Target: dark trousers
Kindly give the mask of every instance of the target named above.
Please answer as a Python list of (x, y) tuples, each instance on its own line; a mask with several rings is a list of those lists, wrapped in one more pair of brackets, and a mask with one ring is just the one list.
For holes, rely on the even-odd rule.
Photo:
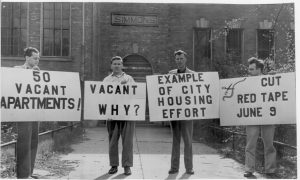
[(17, 178), (27, 178), (31, 176), (33, 172), (35, 161), (37, 151), (38, 143), (39, 122), (17, 122), (17, 129), (18, 133), (17, 144)]
[(123, 145), (122, 154), (122, 167), (127, 167), (125, 166), (132, 167), (133, 165), (133, 139), (135, 127), (135, 122), (133, 121), (107, 121), (107, 128), (109, 136), (109, 152), (110, 166), (119, 166), (118, 140), (121, 134), (122, 140), (122, 147)]
[(192, 119), (187, 121), (183, 120), (181, 121), (170, 121), (171, 126), (173, 135), (172, 151), (171, 162), (171, 168), (174, 169), (179, 169), (180, 159), (180, 146), (181, 136), (182, 136), (184, 143), (184, 162), (186, 170), (190, 170), (193, 169), (193, 156), (192, 147), (193, 127), (193, 123)]

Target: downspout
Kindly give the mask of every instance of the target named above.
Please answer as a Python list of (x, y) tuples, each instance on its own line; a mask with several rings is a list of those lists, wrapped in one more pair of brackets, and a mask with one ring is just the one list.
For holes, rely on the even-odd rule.
[(82, 34), (81, 51), (81, 57), (82, 57), (80, 65), (81, 66), (80, 69), (81, 70), (80, 74), (80, 78), (81, 94), (81, 127), (84, 127), (83, 121), (84, 119), (84, 100), (84, 89), (85, 71), (85, 4), (83, 1), (82, 12)]
[(80, 77), (82, 82), (84, 82), (85, 78), (85, 4), (83, 1), (82, 20), (82, 36), (81, 51), (82, 58), (81, 63), (81, 77)]

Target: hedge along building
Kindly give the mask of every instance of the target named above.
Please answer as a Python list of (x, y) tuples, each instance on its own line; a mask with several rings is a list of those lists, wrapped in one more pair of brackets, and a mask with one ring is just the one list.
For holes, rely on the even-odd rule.
[[(293, 48), (294, 25), (294, 4), (254, 5), (197, 4), (120, 3), (76, 2), (3, 2), (1, 14), (1, 66), (10, 67), (24, 63), (23, 50), (26, 46), (37, 47), (41, 51), (40, 68), (46, 70), (79, 72), (82, 80), (102, 80), (110, 72), (110, 60), (112, 56), (118, 55), (124, 58), (125, 71), (132, 75), (138, 81), (145, 81), (145, 75), (166, 73), (171, 69), (175, 68), (174, 55), (174, 50), (182, 49), (188, 53), (188, 66), (197, 71), (210, 71), (219, 70), (221, 76), (235, 76), (231, 73), (236, 71), (234, 64), (247, 63), (247, 58), (258, 55), (261, 59), (269, 57), (278, 61), (286, 62), (288, 58), (287, 54), (293, 51), (286, 47)], [(223, 67), (229, 68), (225, 75)], [(287, 40), (287, 35), (292, 36), (292, 40)]]

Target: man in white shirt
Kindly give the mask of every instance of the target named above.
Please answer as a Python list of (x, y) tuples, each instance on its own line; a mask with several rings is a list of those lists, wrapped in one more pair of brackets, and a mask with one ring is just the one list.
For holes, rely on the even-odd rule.
[[(115, 174), (118, 170), (119, 162), (118, 141), (121, 134), (122, 140), (122, 144), (123, 148), (122, 153), (122, 167), (124, 167), (124, 175), (131, 175), (131, 171), (130, 169), (133, 165), (133, 139), (135, 128), (135, 121), (113, 120), (107, 120), (107, 128), (109, 136), (109, 154), (110, 164), (111, 168), (108, 173), (111, 174)], [(111, 59), (111, 68), (113, 72), (105, 78), (104, 78), (103, 82), (116, 82), (122, 84), (130, 83), (135, 81), (131, 76), (126, 74), (123, 70), (123, 61), (120, 56), (116, 56)]]

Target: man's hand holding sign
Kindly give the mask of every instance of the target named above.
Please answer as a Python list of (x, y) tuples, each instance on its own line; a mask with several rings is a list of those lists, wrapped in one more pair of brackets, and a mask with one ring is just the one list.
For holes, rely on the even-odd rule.
[(81, 95), (80, 88), (79, 73), (47, 71), (40, 71), (40, 68), (38, 67), (40, 56), (38, 49), (32, 47), (28, 47), (24, 49), (25, 64), (12, 68), (1, 68), (1, 122), (16, 122), (17, 128), (16, 157), (16, 177), (19, 179), (26, 179), (39, 178), (33, 175), (35, 162), (39, 139), (39, 121), (80, 121), (81, 113)]
[(218, 98), (219, 92), (218, 87), (219, 85), (218, 72), (200, 73), (196, 73), (188, 68), (186, 65), (187, 59), (187, 53), (181, 50), (173, 52), (177, 69), (170, 70), (168, 75), (148, 76), (146, 77), (147, 81), (147, 85), (150, 116), (150, 121), (170, 121), (170, 125), (172, 130), (173, 141), (172, 144), (171, 167), (168, 173), (173, 174), (178, 173), (179, 169), (180, 151), (180, 142), (182, 137), (184, 144), (184, 158), (186, 174), (194, 174), (193, 165), (192, 139), (193, 135), (193, 119), (200, 119), (215, 118), (219, 117), (219, 107)]
[(275, 124), (296, 124), (295, 93), (295, 74), (291, 73), (267, 75), (263, 75), (264, 63), (262, 60), (253, 57), (248, 59), (249, 65), (248, 69), (250, 77), (227, 79), (220, 80), (220, 113), (221, 125), (226, 126), (247, 125), (246, 128), (247, 140), (245, 150), (245, 170), (244, 177), (252, 177), (255, 170), (255, 163), (256, 156), (255, 156), (257, 141), (260, 134), (264, 144), (264, 171), (268, 178), (276, 177), (276, 171), (277, 167), (276, 160), (276, 150), (273, 144), (275, 129), (276, 128)]
[(109, 142), (109, 159), (111, 167), (108, 172), (110, 174), (114, 174), (118, 171), (119, 161), (119, 155), (118, 150), (119, 138), (121, 135), (123, 148), (122, 151), (122, 167), (124, 167), (124, 175), (131, 175), (131, 168), (133, 165), (133, 137), (135, 130), (135, 120), (145, 120), (145, 84), (141, 83), (135, 83), (133, 78), (129, 75), (123, 72), (123, 59), (119, 56), (115, 56), (111, 58), (111, 67), (112, 73), (104, 78), (103, 82), (85, 82), (85, 104), (86, 110), (84, 115), (85, 119), (102, 119), (107, 120), (107, 126)]

